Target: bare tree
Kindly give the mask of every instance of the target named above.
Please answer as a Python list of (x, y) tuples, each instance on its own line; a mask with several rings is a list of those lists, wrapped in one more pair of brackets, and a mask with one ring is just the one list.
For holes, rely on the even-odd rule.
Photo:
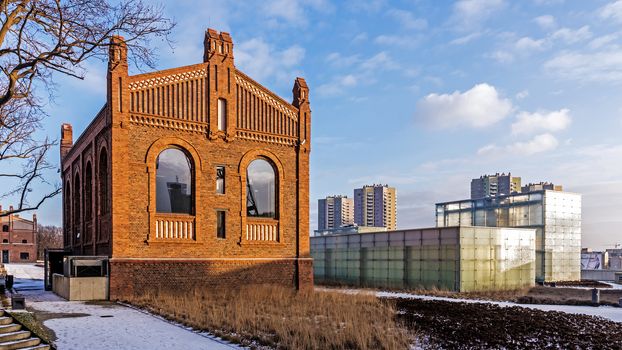
[[(13, 211), (3, 211), (0, 216), (38, 209), (41, 204), (61, 191), (60, 184), (48, 182), (45, 175), (56, 167), (46, 159), (47, 152), (57, 142), (47, 139), (37, 139), (36, 132), (46, 115), (42, 107), (41, 96), (36, 93), (42, 90), (49, 94), (54, 89), (53, 78), (56, 73), (82, 79), (85, 73), (83, 62), (93, 58), (106, 59), (112, 35), (123, 35), (133, 63), (139, 67), (145, 65), (153, 69), (153, 47), (149, 45), (151, 39), (160, 38), (168, 44), (168, 35), (175, 24), (164, 17), (160, 6), (146, 5), (142, 0), (0, 0), (0, 198), (17, 198), (18, 202)], [(33, 189), (43, 186), (49, 189), (42, 194), (33, 194)]]
[(63, 247), (63, 231), (61, 227), (55, 226), (48, 226), (38, 225), (37, 232), (37, 259), (43, 260), (44, 256), (44, 250), (47, 249), (55, 249), (53, 248), (62, 249)]

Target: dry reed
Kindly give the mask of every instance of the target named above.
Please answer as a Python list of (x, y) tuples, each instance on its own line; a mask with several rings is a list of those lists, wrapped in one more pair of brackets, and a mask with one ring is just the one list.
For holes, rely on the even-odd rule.
[(247, 345), (258, 344), (279, 349), (408, 349), (411, 338), (407, 330), (396, 323), (394, 308), (388, 303), (368, 295), (347, 295), (336, 292), (319, 292), (299, 293), (287, 288), (272, 286), (248, 286), (233, 290), (210, 291), (203, 289), (196, 289), (190, 292), (177, 292), (163, 291), (137, 296), (129, 302), (195, 328), (209, 331), (223, 338)]

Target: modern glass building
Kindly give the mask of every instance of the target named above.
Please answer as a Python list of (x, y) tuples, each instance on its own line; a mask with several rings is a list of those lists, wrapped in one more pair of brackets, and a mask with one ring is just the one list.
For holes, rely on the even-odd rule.
[(459, 226), (438, 228), (415, 229), (357, 234), (346, 234), (311, 237), (311, 254), (314, 260), (314, 280), (319, 283), (335, 283), (358, 286), (405, 289), (432, 288), (465, 292), (478, 291), (510, 290), (530, 287), (535, 284), (535, 229), (477, 227)]
[(536, 279), (547, 281), (580, 280), (581, 236), (581, 195), (562, 191), (545, 190), (540, 191), (477, 199), (471, 199), (440, 203), (436, 203), (436, 227), (466, 226), (476, 226), (530, 228), (536, 229)]

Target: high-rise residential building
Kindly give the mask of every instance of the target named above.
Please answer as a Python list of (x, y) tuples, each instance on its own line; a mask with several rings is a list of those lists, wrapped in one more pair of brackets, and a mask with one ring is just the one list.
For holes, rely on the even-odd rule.
[(530, 183), (524, 186), (522, 186), (521, 191), (523, 193), (533, 192), (537, 191), (548, 190), (562, 191), (563, 187), (560, 185), (554, 185), (553, 183), (547, 182), (540, 182), (538, 183)]
[(387, 185), (366, 185), (360, 188), (354, 190), (354, 222), (360, 226), (385, 227), (389, 230), (393, 230), (397, 229), (396, 198), (396, 189)]
[(482, 175), (480, 178), (472, 179), (471, 184), (471, 199), (476, 199), (489, 197), (493, 197), (501, 195), (508, 195), (521, 192), (521, 177), (512, 177), (510, 172), (506, 175), (505, 173), (497, 173), (493, 175)]
[(354, 221), (354, 204), (353, 199), (346, 196), (336, 195), (338, 196), (329, 196), (323, 199), (318, 199), (318, 230), (327, 230), (350, 225), (353, 225)]

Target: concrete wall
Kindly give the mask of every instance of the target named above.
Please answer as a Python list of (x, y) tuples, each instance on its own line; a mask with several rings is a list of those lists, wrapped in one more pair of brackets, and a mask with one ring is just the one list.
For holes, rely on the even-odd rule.
[(320, 283), (340, 283), (350, 285), (400, 289), (423, 288), (436, 288), (459, 291), (491, 290), (520, 288), (533, 285), (535, 280), (535, 233), (533, 229), (518, 229), (475, 227), (449, 227), (359, 234), (311, 237), (311, 253), (314, 260), (314, 279)]
[(615, 281), (615, 273), (622, 273), (622, 270), (581, 270), (581, 280), (585, 280), (606, 281)]
[(53, 274), (53, 291), (58, 295), (70, 301), (81, 300), (108, 300), (108, 277), (68, 277), (58, 274)]

